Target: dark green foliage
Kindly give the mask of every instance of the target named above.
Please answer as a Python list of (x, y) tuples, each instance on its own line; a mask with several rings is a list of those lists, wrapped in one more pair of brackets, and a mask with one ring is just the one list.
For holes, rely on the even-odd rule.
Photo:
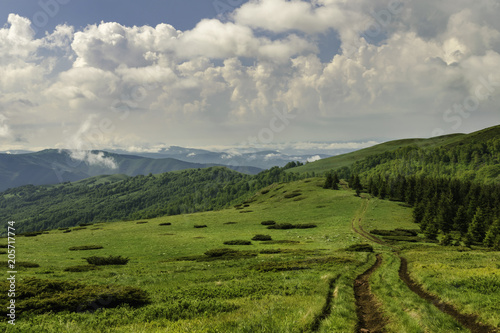
[(237, 222), (225, 222), (224, 225), (230, 225), (237, 224)]
[(209, 257), (216, 257), (231, 256), (235, 255), (240, 251), (228, 248), (220, 248), (218, 249), (214, 249), (206, 251), (204, 254)]
[(57, 229), (63, 231), (61, 230), (66, 230), (70, 229), (66, 227), (64, 228), (59, 228)]
[[(98, 285), (93, 286), (72, 282), (53, 280), (44, 280), (33, 278), (28, 278), (17, 282), (16, 289), (20, 291), (16, 293), (16, 315), (25, 316), (47, 313), (55, 313), (65, 311), (75, 312), (94, 311), (100, 308), (111, 308), (116, 307), (122, 304), (127, 304), (133, 307), (141, 306), (149, 303), (150, 301), (147, 294), (139, 288), (126, 286)], [(6, 283), (1, 283), (0, 287), (2, 294), (7, 294), (8, 286)], [(1, 306), (5, 308), (8, 301), (6, 297)]]
[(239, 212), (241, 213), (250, 213), (254, 211), (250, 210), (245, 210), (243, 211), (243, 210)]
[[(246, 175), (221, 167), (211, 167), (204, 169), (193, 169), (166, 173), (149, 177), (141, 175), (127, 178), (117, 182), (95, 185), (88, 182), (67, 183), (56, 186), (35, 186), (29, 185), (7, 190), (0, 194), (0, 220), (11, 220), (24, 221), (16, 228), (18, 233), (75, 226), (84, 223), (147, 219), (167, 215), (174, 215), (219, 209), (234, 205), (236, 200), (241, 201), (274, 183), (291, 181), (301, 179), (306, 176), (287, 172), (283, 168), (275, 167), (253, 176)], [(243, 204), (250, 204), (249, 200)]]
[(21, 235), (24, 235), (22, 236), (29, 237), (34, 237), (42, 234), (42, 232), (28, 232)]
[(68, 233), (72, 231), (73, 230), (64, 230), (63, 233)]
[(309, 223), (310, 224), (297, 224), (285, 223), (281, 223), (279, 224), (271, 225), (266, 228), (269, 229), (280, 229), (284, 230), (291, 229), (302, 229), (315, 228), (318, 226), (317, 225)]
[(377, 235), (386, 236), (417, 236), (419, 232), (415, 230), (405, 229), (385, 230), (381, 230), (375, 229), (370, 231), (370, 233)]
[(453, 238), (450, 234), (446, 234), (444, 238), (441, 240), (440, 245), (445, 246), (451, 246), (453, 242)]
[(263, 249), (265, 250), (260, 250), (259, 253), (264, 254), (275, 254), (280, 253), (283, 251), (280, 249)]
[(76, 227), (72, 229), (74, 231), (83, 230), (88, 228), (85, 227)]
[(1, 249), (0, 254), (7, 254), (7, 252), (2, 250)]
[(220, 248), (218, 249), (214, 249), (206, 251), (203, 255), (183, 257), (180, 257), (174, 260), (177, 261), (197, 261), (201, 262), (217, 260), (231, 260), (251, 258), (257, 256), (257, 253), (250, 251), (241, 251), (233, 249), (227, 248)]
[(293, 193), (288, 193), (284, 195), (284, 198), (288, 198), (287, 199), (296, 197), (302, 195), (302, 193), (298, 192), (291, 192)]
[(136, 222), (136, 224), (145, 224), (149, 222), (146, 221), (140, 221)]
[(88, 264), (93, 265), (99, 266), (104, 265), (123, 265), (127, 264), (130, 259), (120, 256), (114, 256), (110, 255), (109, 257), (104, 257), (94, 256), (86, 258), (85, 258), (88, 263)]
[(345, 249), (346, 251), (355, 252), (373, 252), (373, 247), (369, 244), (363, 243), (361, 244), (356, 244), (352, 245)]
[(160, 223), (159, 226), (168, 226), (172, 224), (168, 222), (167, 222), (165, 223)]
[(81, 227), (90, 226), (94, 224), (92, 223), (82, 223), (78, 225)]
[(227, 245), (252, 245), (252, 243), (251, 241), (241, 240), (232, 240), (228, 241), (224, 241), (224, 244)]
[(194, 225), (194, 228), (207, 228), (207, 225)]
[(0, 248), (8, 248), (8, 244), (0, 244)]
[(289, 223), (278, 223), (280, 224), (276, 224), (268, 226), (267, 229), (282, 229), (284, 230), (289, 229), (293, 229), (296, 227), (293, 224)]
[[(40, 265), (36, 263), (29, 262), (19, 261), (16, 260), (16, 265), (15, 263), (16, 268), (35, 268), (40, 267)], [(0, 261), (0, 267), (8, 267), (8, 261)]]
[(72, 251), (89, 250), (101, 249), (104, 247), (100, 245), (86, 245), (84, 246), (78, 246), (70, 247), (69, 250)]
[(269, 272), (290, 271), (312, 269), (320, 266), (336, 264), (342, 264), (347, 262), (351, 262), (351, 259), (335, 257), (333, 256), (328, 256), (324, 257), (320, 257), (304, 259), (293, 260), (285, 261), (275, 261), (263, 262), (256, 265), (254, 267), (257, 271), (262, 272)]
[(64, 269), (64, 271), (71, 272), (85, 272), (94, 270), (98, 270), (101, 269), (97, 266), (93, 265), (78, 265), (76, 266), (71, 266)]
[(269, 220), (270, 221), (265, 221), (261, 222), (261, 225), (275, 225), (276, 223), (275, 221)]
[(268, 193), (271, 191), (268, 189), (264, 189), (266, 190), (262, 190), (261, 193), (263, 195)]
[(252, 238), (252, 240), (257, 241), (268, 241), (272, 240), (272, 237), (269, 235), (258, 234), (256, 235)]

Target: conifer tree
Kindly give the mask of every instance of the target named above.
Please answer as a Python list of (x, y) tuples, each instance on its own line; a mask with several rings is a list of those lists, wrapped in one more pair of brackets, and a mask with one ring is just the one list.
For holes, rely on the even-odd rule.
[(482, 242), (485, 236), (485, 228), (484, 223), (485, 225), (486, 216), (483, 211), (482, 207), (478, 207), (475, 214), (473, 219), (469, 226), (468, 231), (468, 235), (470, 235), (471, 239), (476, 242)]
[(323, 188), (326, 189), (331, 189), (333, 185), (333, 180), (334, 180), (331, 172), (327, 172), (326, 175), (326, 179)]
[(333, 174), (332, 187), (330, 187), (334, 190), (339, 190), (339, 186), (338, 185), (340, 180), (339, 179), (337, 172), (334, 172)]

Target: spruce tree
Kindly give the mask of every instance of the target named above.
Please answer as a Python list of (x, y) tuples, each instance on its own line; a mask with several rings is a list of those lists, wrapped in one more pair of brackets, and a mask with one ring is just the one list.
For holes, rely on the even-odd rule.
[(338, 187), (339, 182), (339, 178), (337, 172), (335, 172), (333, 173), (332, 188), (334, 190), (339, 190), (339, 185)]
[(488, 247), (493, 247), (494, 245), (497, 241), (497, 239), (500, 239), (500, 219), (497, 218), (489, 228), (486, 234), (484, 239), (483, 244)]
[(459, 206), (454, 219), (453, 222), (453, 229), (457, 231), (459, 231), (462, 236), (466, 234), (468, 230), (467, 209), (462, 205), (460, 206)]
[(333, 180), (334, 180), (331, 172), (327, 172), (326, 175), (326, 179), (323, 188), (326, 189), (331, 189), (333, 185)]
[(485, 236), (485, 229), (484, 225), (486, 217), (481, 207), (478, 207), (470, 225), (469, 224), (468, 233), (474, 242), (482, 242)]

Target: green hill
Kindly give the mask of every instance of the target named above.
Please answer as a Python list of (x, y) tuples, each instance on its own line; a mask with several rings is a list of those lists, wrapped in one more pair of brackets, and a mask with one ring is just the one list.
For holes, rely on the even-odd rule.
[(442, 147), (446, 148), (469, 144), (476, 142), (485, 142), (492, 139), (498, 139), (500, 136), (500, 125), (492, 127), (468, 134), (454, 134), (424, 139), (417, 138), (413, 139), (394, 140), (363, 149), (357, 151), (328, 158), (306, 164), (293, 170), (295, 172), (302, 173), (313, 172), (321, 174), (327, 171), (339, 169), (343, 167), (350, 167), (356, 162), (372, 156), (394, 151), (398, 149), (411, 146), (423, 149), (430, 149)]

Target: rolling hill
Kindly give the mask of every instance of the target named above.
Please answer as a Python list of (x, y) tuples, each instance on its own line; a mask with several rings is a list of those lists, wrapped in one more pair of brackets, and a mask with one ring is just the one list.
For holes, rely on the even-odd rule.
[[(0, 154), (0, 191), (28, 184), (37, 185), (55, 184), (68, 181), (72, 182), (99, 175), (122, 174), (130, 176), (153, 174), (157, 174), (172, 171), (203, 168), (214, 166), (217, 164), (204, 164), (181, 161), (173, 158), (166, 158), (156, 159), (130, 155), (115, 154), (102, 151), (94, 151), (88, 152), (50, 149), (34, 153), (24, 154)], [(258, 168), (238, 165), (226, 167), (247, 174), (256, 174), (262, 170)]]

